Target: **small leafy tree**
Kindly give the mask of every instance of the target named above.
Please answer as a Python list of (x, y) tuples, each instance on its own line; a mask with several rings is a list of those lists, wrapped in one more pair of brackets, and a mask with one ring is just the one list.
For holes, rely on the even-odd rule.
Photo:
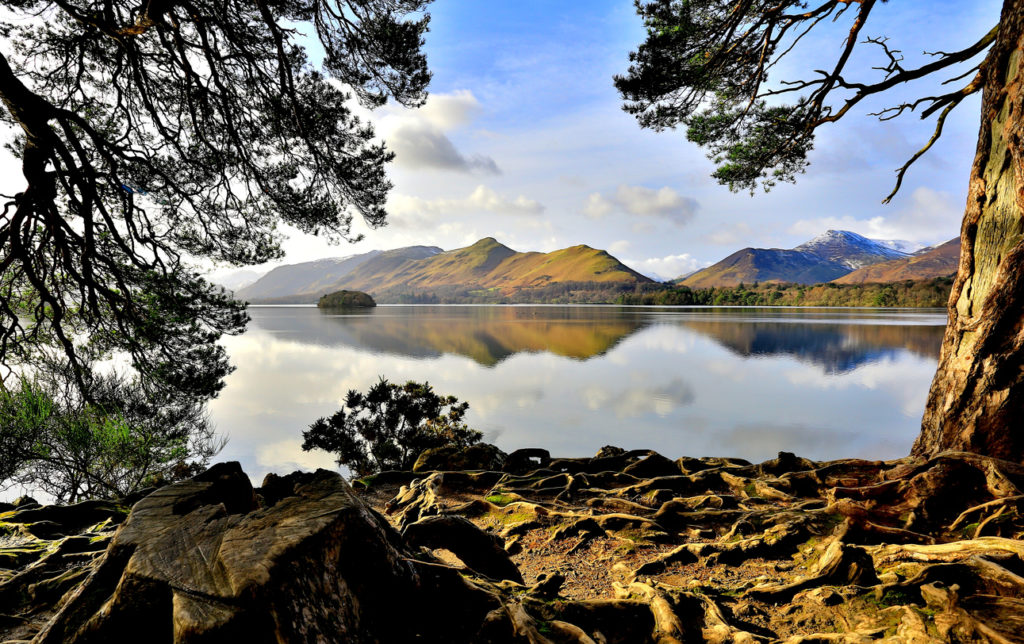
[(66, 362), (63, 370), (43, 369), (30, 376), (23, 375), (8, 389), (0, 389), (0, 483), (17, 483), (46, 493), (59, 502), (75, 502), (83, 499), (123, 497), (158, 482), (170, 482), (199, 473), (224, 443), (217, 437), (200, 402), (183, 402), (162, 390), (154, 393), (139, 379), (130, 380), (118, 374), (91, 375), (82, 390)]
[(455, 396), (439, 396), (428, 383), (407, 382), (403, 385), (391, 383), (382, 377), (365, 395), (352, 389), (347, 394), (344, 407), (328, 418), (320, 418), (303, 433), (303, 450), (321, 449), (336, 454), (338, 464), (347, 467), (358, 477), (389, 469), (410, 470), (422, 450), (443, 446), (466, 447), (480, 442), (481, 432), (470, 429), (462, 420), (469, 406), (466, 402), (459, 403)]

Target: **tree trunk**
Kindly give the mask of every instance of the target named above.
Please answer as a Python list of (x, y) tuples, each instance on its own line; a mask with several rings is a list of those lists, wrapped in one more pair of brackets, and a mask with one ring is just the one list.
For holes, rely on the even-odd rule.
[(920, 434), (913, 448), (913, 455), (926, 458), (946, 450), (968, 451), (1024, 463), (1024, 240), (1024, 29), (1024, 0), (1004, 0), (997, 39), (981, 68), (983, 86), (981, 125), (962, 229), (959, 269), (949, 301), (949, 317), (938, 368), (930, 390)]

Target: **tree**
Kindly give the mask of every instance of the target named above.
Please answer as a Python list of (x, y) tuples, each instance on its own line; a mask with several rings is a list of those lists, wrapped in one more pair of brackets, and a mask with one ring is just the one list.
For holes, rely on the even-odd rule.
[(354, 390), (348, 392), (344, 407), (330, 417), (317, 419), (303, 435), (303, 450), (321, 449), (336, 454), (338, 464), (347, 467), (357, 475), (362, 476), (385, 470), (410, 470), (421, 452), (430, 448), (446, 446), (465, 447), (478, 443), (483, 435), (479, 432), (468, 428), (462, 420), (470, 404), (460, 402), (453, 396), (439, 396), (428, 383), (406, 382), (403, 386), (381, 379), (364, 394)]
[[(970, 95), (981, 92), (981, 125), (962, 228), (960, 265), (948, 304), (949, 318), (939, 362), (913, 455), (926, 458), (946, 450), (968, 451), (1020, 462), (1024, 460), (1024, 432), (1019, 431), (1024, 412), (1024, 148), (1024, 75), (1020, 61), (1024, 50), (1024, 0), (1004, 0), (999, 24), (960, 51), (931, 53), (931, 61), (918, 67), (904, 67), (902, 54), (881, 37), (861, 37), (877, 0), (821, 0), (810, 5), (804, 0), (638, 0), (637, 7), (647, 29), (647, 39), (632, 55), (629, 71), (614, 81), (626, 102), (624, 106), (645, 127), (659, 129), (685, 125), (688, 139), (707, 148), (718, 166), (713, 176), (733, 189), (769, 188), (778, 181), (793, 181), (806, 167), (816, 128), (843, 118), (862, 100), (911, 81), (941, 75), (952, 89), (893, 106), (874, 114), (885, 121), (919, 109), (922, 118), (935, 117), (934, 134), (898, 171), (894, 196), (910, 166), (940, 138), (946, 117)], [(768, 81), (778, 62), (793, 50), (793, 45), (823, 21), (850, 18), (849, 31), (834, 62), (804, 79)], [(858, 45), (878, 47), (887, 62), (874, 80), (852, 80), (845, 68)]]
[[(393, 156), (373, 139), (373, 129), (352, 113), (351, 96), (370, 108), (391, 98), (411, 107), (423, 102), (429, 75), (421, 48), (429, 17), (419, 14), (430, 0), (210, 0), (125, 2), (105, 0), (4, 0), (0, 31), (8, 45), (0, 56), (0, 94), (3, 121), (17, 133), (9, 148), (21, 161), (23, 189), (5, 197), (0, 225), (0, 366), (30, 365), (47, 346), (61, 349), (81, 392), (89, 392), (89, 365), (98, 358), (123, 351), (142, 380), (184, 400), (203, 400), (217, 392), (230, 368), (219, 335), (241, 332), (247, 319), (242, 305), (202, 279), (193, 267), (196, 258), (242, 266), (281, 257), (279, 224), (338, 240), (350, 238), (353, 213), (373, 227), (384, 224), (388, 184), (384, 166)], [(312, 66), (302, 43), (304, 29), (324, 51), (323, 72)]]
[(12, 481), (49, 494), (59, 502), (75, 502), (82, 499), (124, 497), (150, 485), (178, 480), (201, 472), (223, 444), (214, 431), (200, 402), (179, 400), (147, 391), (145, 384), (116, 373), (89, 376), (83, 393), (67, 365), (48, 365), (34, 377), (20, 376), (11, 388), (0, 390), (0, 481)]

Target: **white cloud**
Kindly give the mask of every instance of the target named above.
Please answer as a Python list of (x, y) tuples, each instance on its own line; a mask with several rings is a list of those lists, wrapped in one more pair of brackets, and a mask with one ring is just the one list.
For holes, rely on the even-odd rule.
[(465, 156), (458, 151), (452, 142), (443, 131), (417, 122), (398, 127), (389, 134), (386, 140), (389, 146), (396, 154), (395, 163), (401, 166), (412, 168), (433, 168), (466, 172), (475, 171), (498, 175), (500, 171), (495, 161), (489, 157), (478, 155)]
[(934, 190), (926, 187), (919, 187), (910, 194), (909, 202), (890, 216), (878, 216), (867, 219), (858, 219), (850, 215), (799, 220), (787, 229), (790, 234), (810, 237), (831, 229), (852, 231), (871, 238), (887, 240), (905, 240), (930, 244), (945, 242), (958, 234), (964, 206), (959, 197), (947, 192)]
[(592, 218), (601, 218), (615, 211), (621, 211), (632, 215), (657, 217), (666, 219), (679, 226), (685, 225), (693, 218), (698, 207), (696, 200), (681, 195), (673, 189), (666, 186), (656, 190), (642, 186), (633, 186), (622, 184), (616, 190), (614, 194), (593, 193), (588, 196), (583, 208), (583, 213)]
[(400, 166), (419, 169), (430, 168), (463, 172), (501, 173), (497, 164), (491, 157), (479, 154), (466, 155), (460, 152), (448, 136), (449, 132), (462, 128), (471, 123), (481, 110), (480, 104), (472, 93), (467, 90), (461, 90), (448, 94), (432, 94), (422, 108), (415, 110), (400, 110), (396, 108), (387, 108), (378, 122), (378, 129), (390, 148), (396, 154), (395, 163)]
[(593, 385), (583, 388), (580, 393), (584, 403), (591, 410), (611, 409), (619, 419), (635, 418), (649, 414), (665, 417), (679, 408), (692, 404), (696, 397), (690, 385), (675, 377), (666, 384), (658, 386), (644, 385), (633, 386), (623, 389), (611, 390), (601, 385)]
[(645, 275), (664, 281), (676, 278), (711, 264), (707, 262), (701, 262), (687, 253), (663, 257), (638, 260), (622, 260), (625, 264)]
[(538, 215), (544, 211), (544, 205), (521, 194), (513, 198), (500, 194), (481, 183), (470, 194), (462, 198), (443, 198), (430, 200), (407, 195), (393, 194), (388, 203), (388, 209), (396, 226), (416, 226), (433, 225), (439, 217), (449, 217), (455, 215), (489, 213), (508, 215)]

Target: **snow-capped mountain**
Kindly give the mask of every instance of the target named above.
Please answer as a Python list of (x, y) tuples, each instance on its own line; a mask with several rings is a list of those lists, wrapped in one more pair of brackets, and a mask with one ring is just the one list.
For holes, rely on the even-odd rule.
[(884, 243), (870, 239), (849, 231), (830, 230), (798, 246), (794, 250), (810, 254), (830, 262), (836, 262), (852, 270), (883, 261), (907, 257), (909, 253), (896, 249)]
[(892, 246), (903, 243), (873, 240), (849, 231), (830, 230), (792, 249), (765, 249), (747, 248), (736, 252), (717, 263), (680, 280), (679, 283), (692, 288), (702, 288), (722, 286), (735, 286), (741, 283), (766, 282), (778, 282), (812, 284), (831, 281), (865, 266), (910, 257), (909, 253)]
[(927, 247), (923, 244), (918, 242), (913, 242), (905, 240), (888, 240), (870, 239), (872, 241), (898, 251), (908, 254), (914, 254), (922, 250), (934, 248), (935, 247)]

